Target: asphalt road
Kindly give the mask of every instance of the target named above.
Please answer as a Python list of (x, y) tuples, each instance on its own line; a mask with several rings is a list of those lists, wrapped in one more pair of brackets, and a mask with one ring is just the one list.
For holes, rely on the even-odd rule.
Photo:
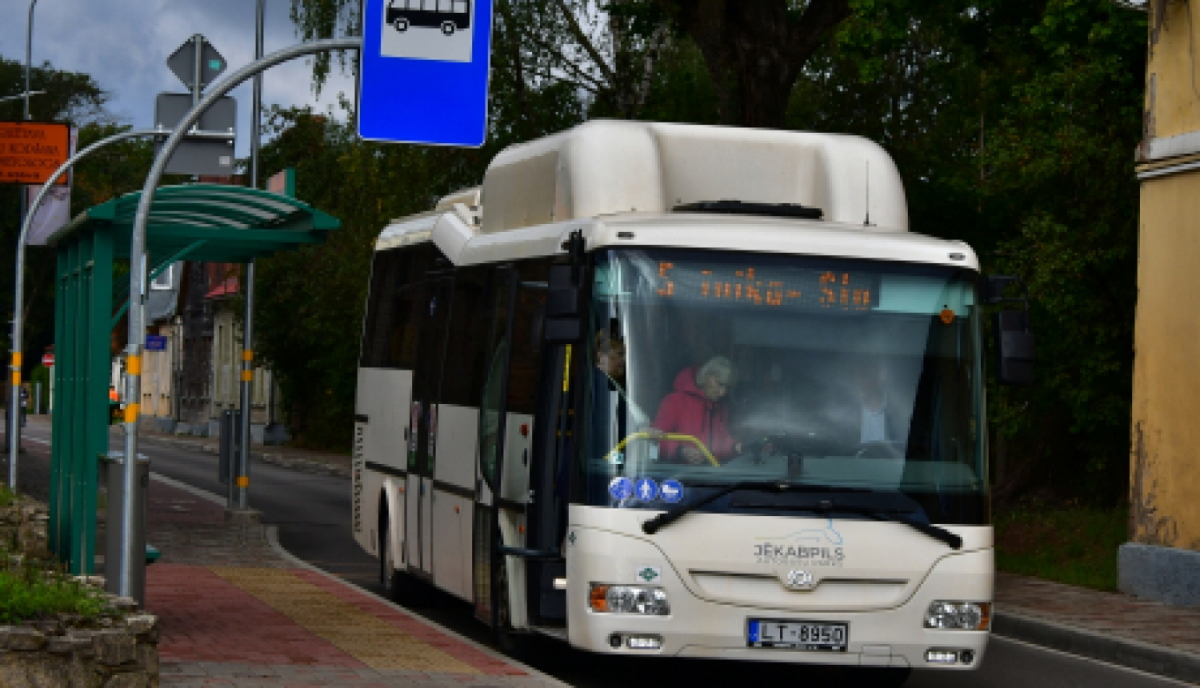
[[(351, 538), (349, 527), (351, 505), (349, 479), (313, 475), (257, 462), (251, 469), (251, 506), (262, 512), (264, 522), (279, 526), (280, 543), (296, 556), (379, 594), (377, 560), (365, 554)], [(848, 675), (793, 664), (724, 662), (693, 660), (600, 657), (568, 648), (554, 641), (537, 640), (526, 663), (573, 685), (583, 687), (659, 688), (683, 682), (690, 686), (788, 685), (833, 686), (848, 684)], [(1161, 688), (1190, 685), (994, 636), (981, 667), (973, 673), (915, 670), (906, 688), (946, 688), (957, 685), (984, 688)], [(146, 443), (139, 450), (151, 458), (151, 471), (219, 495), (226, 493), (218, 481), (215, 455)], [(429, 604), (411, 610), (479, 642), (489, 642), (488, 629), (474, 619), (470, 605), (433, 590)], [(24, 433), (28, 465), (21, 471), (32, 479), (44, 474), (49, 425), (32, 420)]]

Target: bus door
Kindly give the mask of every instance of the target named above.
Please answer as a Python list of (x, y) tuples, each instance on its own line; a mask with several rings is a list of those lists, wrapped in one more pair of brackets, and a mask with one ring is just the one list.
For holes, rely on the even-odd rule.
[(497, 624), (494, 594), (496, 589), (498, 557), (497, 551), (498, 509), (500, 501), (497, 497), (505, 441), (507, 418), (507, 401), (510, 359), (511, 315), (516, 294), (517, 277), (513, 267), (505, 266), (494, 270), (488, 280), (487, 310), (480, 329), (486, 334), (486, 376), (480, 404), (478, 439), (479, 463), (473, 531), (473, 588), (476, 617), (491, 625)]
[(432, 576), (432, 497), (437, 428), (437, 406), (448, 331), (452, 284), (452, 278), (428, 279), (418, 300), (423, 303), (420, 313), (420, 337), (413, 377), (413, 390), (410, 408), (410, 423), (406, 510), (406, 526), (407, 560), (410, 571), (427, 576)]

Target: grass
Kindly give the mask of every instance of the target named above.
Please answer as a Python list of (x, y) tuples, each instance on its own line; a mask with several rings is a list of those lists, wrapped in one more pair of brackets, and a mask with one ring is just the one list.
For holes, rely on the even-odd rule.
[(97, 617), (107, 609), (104, 598), (98, 590), (84, 586), (60, 574), (48, 572), (38, 566), (23, 566), (15, 571), (0, 571), (0, 624), (12, 624), (31, 619), (45, 618), (60, 613), (68, 613), (86, 617)]
[(1037, 577), (1063, 583), (1105, 591), (1117, 591), (1117, 551), (1119, 546), (1127, 541), (1128, 508), (1102, 509), (1074, 506), (1069, 508), (1022, 505), (1005, 510), (997, 509), (994, 520), (996, 537), (996, 562), (998, 570)]
[(4, 508), (12, 505), (15, 500), (15, 495), (6, 485), (0, 484), (0, 508)]

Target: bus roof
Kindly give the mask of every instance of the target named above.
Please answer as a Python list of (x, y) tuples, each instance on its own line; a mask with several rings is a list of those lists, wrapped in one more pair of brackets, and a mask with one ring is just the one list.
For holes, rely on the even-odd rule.
[(506, 148), (492, 162), (485, 175), (482, 191), (483, 218), (480, 232), (487, 234), (554, 222), (630, 212), (669, 212), (678, 206), (707, 201), (735, 200), (748, 203), (791, 204), (820, 208), (826, 220), (861, 225), (867, 217), (881, 230), (907, 231), (907, 207), (901, 178), (892, 159), (880, 146), (864, 138), (846, 135), (664, 123), (593, 120), (555, 135)]

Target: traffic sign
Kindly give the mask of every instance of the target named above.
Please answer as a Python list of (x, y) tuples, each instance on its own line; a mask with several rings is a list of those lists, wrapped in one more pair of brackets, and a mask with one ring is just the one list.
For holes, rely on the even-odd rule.
[[(0, 122), (0, 183), (32, 184), (43, 185), (54, 172), (70, 158), (70, 130), (67, 124), (25, 121), (21, 122)], [(63, 185), (68, 184), (68, 175), (63, 174), (56, 183)]]
[(493, 0), (365, 0), (358, 100), (358, 134), (364, 140), (478, 147), (486, 138), (490, 50), (492, 31)]
[[(169, 174), (184, 174), (228, 176), (234, 173), (235, 154), (234, 142), (230, 140), (185, 140), (179, 146), (168, 163), (165, 172)], [(193, 107), (192, 94), (159, 93), (155, 102), (155, 125), (167, 129), (173, 129)], [(232, 132), (236, 126), (236, 102), (234, 98), (227, 96), (218, 100), (203, 113), (197, 125), (198, 130), (209, 132)]]
[(167, 337), (159, 335), (147, 335), (146, 338), (145, 349), (148, 351), (166, 351)]
[[(215, 48), (202, 35), (196, 34), (181, 45), (167, 60), (167, 65), (171, 70), (188, 88), (201, 91), (210, 84), (225, 71), (227, 65), (225, 60)], [(200, 44), (201, 74), (199, 89), (195, 88), (196, 44), (198, 40)]]
[(49, 367), (52, 367), (54, 364), (54, 353), (46, 353), (42, 358), (42, 365)]

